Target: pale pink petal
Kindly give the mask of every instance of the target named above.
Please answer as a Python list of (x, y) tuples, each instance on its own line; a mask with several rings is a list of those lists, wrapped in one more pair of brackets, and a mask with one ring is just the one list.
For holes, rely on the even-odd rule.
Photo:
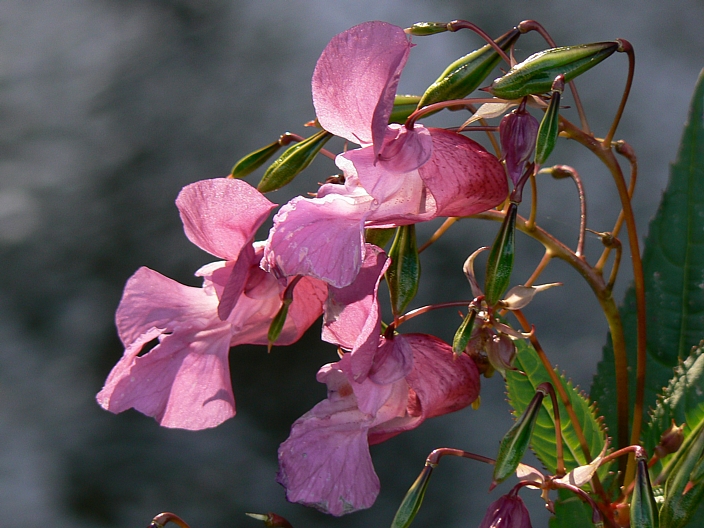
[(274, 218), (274, 224), (269, 234), (261, 266), (279, 276), (307, 275), (325, 281), (338, 288), (351, 284), (357, 275), (364, 257), (364, 220), (368, 212), (368, 206), (358, 204), (352, 199), (334, 193), (321, 198), (307, 199), (300, 197), (295, 198), (281, 208)]
[(227, 319), (237, 303), (244, 289), (250, 270), (254, 266), (258, 266), (260, 259), (256, 260), (253, 248), (251, 244), (247, 244), (243, 248), (231, 269), (230, 275), (222, 291), (218, 308), (218, 315), (221, 320), (227, 320)]
[[(146, 268), (141, 268), (127, 283), (116, 317), (120, 336), (125, 346), (125, 353), (111, 372), (97, 399), (102, 407), (116, 413), (132, 408), (153, 417), (163, 426), (195, 430), (213, 427), (236, 414), (228, 363), (230, 335), (229, 325), (220, 321), (216, 314), (217, 296), (202, 289), (184, 286)], [(142, 348), (157, 337), (160, 343), (141, 357)]]
[(264, 222), (275, 205), (264, 197), (260, 192), (242, 180), (223, 178), (198, 181), (183, 188), (176, 200), (176, 204), (180, 212), (186, 234), (190, 241), (202, 249), (220, 258), (228, 260), (236, 260), (243, 247), (251, 242), (258, 227)]
[(334, 365), (347, 376), (347, 378), (356, 398), (358, 409), (372, 418), (371, 426), (388, 421), (400, 416), (405, 416), (408, 399), (408, 385), (403, 378), (387, 384), (379, 384), (372, 381), (368, 377), (361, 381), (353, 381), (352, 354), (347, 353)]
[(385, 133), (401, 71), (407, 59), (411, 46), (409, 39), (400, 27), (377, 21), (363, 23), (335, 36), (326, 47), (316, 65), (312, 80), (313, 102), (319, 122), (325, 129), (334, 134), (363, 145), (374, 143), (380, 147)]
[(433, 143), (430, 132), (423, 125), (417, 125), (411, 130), (400, 124), (391, 124), (387, 128), (381, 148), (376, 158), (377, 162), (386, 168), (390, 172), (404, 173), (416, 170), (430, 159), (432, 153)]
[(467, 216), (485, 211), (502, 203), (507, 198), (508, 186), (505, 172), (500, 162), (480, 145), (472, 140), (460, 134), (442, 129), (430, 128), (433, 141), (433, 153), (429, 161), (419, 168), (419, 172), (433, 202), (434, 216)]
[(390, 263), (382, 249), (367, 243), (364, 262), (354, 282), (345, 288), (335, 288), (331, 286), (325, 308), (325, 315), (323, 324), (322, 339), (352, 351), (353, 378), (359, 381), (363, 380), (371, 367), (374, 355), (377, 349), (380, 334), (381, 316), (377, 295), (379, 284)]
[(330, 396), (300, 418), (293, 424), (289, 438), (280, 446), (278, 455), (280, 467), (277, 479), (286, 489), (287, 500), (315, 507), (324, 512), (337, 516), (370, 507), (375, 500), (379, 490), (379, 481), (374, 471), (367, 441), (367, 430), (372, 418), (357, 409), (355, 396), (344, 376), (334, 365), (328, 365), (327, 370), (319, 379), (329, 381)]
[(413, 366), (413, 351), (406, 338), (402, 334), (389, 339), (383, 339), (373, 359), (373, 363), (369, 372), (369, 379), (378, 384), (389, 384), (407, 376), (410, 372)]

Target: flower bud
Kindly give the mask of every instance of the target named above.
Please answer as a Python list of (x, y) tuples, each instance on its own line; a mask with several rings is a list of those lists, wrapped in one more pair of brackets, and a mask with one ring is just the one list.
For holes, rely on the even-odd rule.
[(415, 296), (417, 292), (421, 269), (416, 241), (415, 226), (412, 224), (398, 227), (395, 238), (388, 254), (391, 264), (386, 272), (386, 278), (389, 288), (393, 315), (401, 314)]
[(488, 259), (484, 290), (486, 299), (489, 306), (493, 306), (500, 300), (502, 295), (508, 286), (513, 266), (514, 256), (514, 250), (515, 228), (517, 213), (517, 204), (511, 203), (505, 217), (500, 230), (492, 246), (490, 254)]
[(411, 27), (404, 29), (405, 33), (415, 36), (427, 36), (442, 33), (448, 31), (448, 23), (440, 22), (422, 22), (413, 24)]
[[(486, 45), (457, 60), (447, 67), (435, 82), (426, 90), (418, 104), (418, 108), (443, 101), (463, 98), (475, 90), (501, 61), (501, 57), (490, 44)], [(516, 41), (520, 34), (516, 28), (495, 39), (496, 44), (504, 50), (509, 49)]]
[(509, 72), (497, 79), (486, 90), (494, 96), (504, 99), (512, 100), (534, 94), (540, 94), (549, 92), (555, 78), (559, 75), (564, 75), (566, 83), (608, 57), (621, 47), (621, 41), (611, 41), (589, 44), (552, 48), (532, 55), (522, 62), (513, 66)]
[(480, 528), (532, 528), (528, 510), (520, 497), (511, 492), (501, 497), (490, 505), (479, 527)]
[(525, 165), (530, 158), (535, 148), (539, 124), (536, 118), (525, 110), (525, 103), (523, 103), (512, 112), (504, 116), (499, 125), (499, 134), (507, 173), (515, 186), (523, 173)]
[(631, 499), (630, 514), (630, 528), (659, 528), (659, 516), (651, 485), (646, 458), (638, 458), (637, 465), (634, 491)]
[(503, 481), (515, 471), (519, 464), (529, 444), (534, 426), (545, 394), (542, 389), (538, 389), (535, 395), (521, 416), (506, 434), (501, 442), (494, 467), (492, 484), (490, 486), (490, 490)]
[(426, 464), (421, 473), (413, 484), (409, 489), (397, 511), (392, 523), (391, 528), (407, 528), (411, 524), (421, 505), (433, 470), (433, 466)]
[(269, 158), (275, 154), (282, 145), (281, 140), (277, 140), (277, 141), (248, 154), (237, 162), (234, 166), (231, 172), (231, 178), (243, 178), (253, 172), (265, 163)]
[(417, 108), (421, 97), (414, 95), (395, 95), (394, 104), (389, 119), (389, 123), (394, 123), (403, 124), (408, 118)]
[(269, 527), (282, 528), (293, 528), (289, 521), (282, 517), (274, 513), (270, 513), (265, 514), (247, 513), (244, 514), (250, 517), (264, 522), (265, 526)]
[(453, 339), (453, 344), (452, 346), (454, 354), (458, 356), (464, 352), (470, 340), (472, 333), (476, 316), (476, 310), (470, 306), (469, 312), (465, 317), (461, 325), (457, 330)]
[(661, 436), (659, 444), (655, 448), (655, 452), (659, 458), (662, 458), (677, 451), (681, 446), (684, 440), (684, 423), (680, 426), (676, 426), (673, 418), (670, 428), (665, 431)]
[(300, 142), (289, 147), (267, 170), (263, 176), (257, 188), (261, 193), (269, 192), (280, 188), (292, 181), (298, 174), (308, 167), (315, 157), (325, 144), (332, 136), (329, 132), (322, 130), (312, 136)]

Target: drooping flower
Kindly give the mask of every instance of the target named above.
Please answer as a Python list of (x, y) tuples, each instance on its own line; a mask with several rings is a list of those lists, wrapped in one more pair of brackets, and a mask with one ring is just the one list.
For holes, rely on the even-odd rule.
[(354, 27), (334, 37), (322, 53), (313, 75), (313, 100), (319, 122), (323, 128), (363, 147), (340, 154), (335, 162), (345, 175), (345, 184), (324, 184), (314, 199), (296, 198), (282, 207), (275, 217), (265, 252), (263, 267), (283, 276), (303, 274), (319, 278), (338, 288), (349, 285), (355, 278), (365, 257), (364, 227), (392, 227), (425, 221), (441, 216), (469, 216), (498, 205), (507, 195), (506, 177), (501, 164), (479, 144), (458, 133), (416, 124), (410, 127), (388, 124), (399, 79), (412, 45), (402, 28), (381, 22), (369, 22)]
[[(203, 266), (196, 274), (205, 280), (202, 288), (185, 286), (147, 268), (141, 268), (127, 282), (116, 316), (119, 335), (125, 347), (124, 355), (112, 370), (97, 399), (102, 407), (116, 413), (132, 408), (153, 417), (163, 426), (196, 430), (215, 426), (235, 415), (235, 403), (231, 385), (228, 361), (229, 347), (241, 344), (267, 344), (268, 325), (281, 306), (281, 295), (287, 285), (258, 267), (263, 251), (262, 243), (252, 245), (254, 234), (274, 205), (245, 182), (223, 178), (198, 182), (183, 188), (177, 202), (188, 238), (201, 248), (225, 260)], [(311, 278), (304, 278), (297, 284), (287, 320), (277, 344), (291, 344), (322, 314), (322, 303), (326, 295), (326, 285)], [(156, 345), (148, 351), (144, 349), (156, 340)]]
[(462, 356), (455, 360), (450, 346), (433, 336), (418, 334), (408, 334), (382, 340), (380, 348), (388, 347), (387, 354), (375, 363), (376, 372), (382, 372), (385, 362), (399, 359), (394, 349), (406, 348), (412, 355), (412, 368), (407, 375), (387, 383), (375, 383), (372, 374), (359, 383), (351, 375), (351, 354), (345, 354), (339, 362), (325, 366), (318, 372), (318, 380), (328, 385), (328, 397), (294, 423), (289, 437), (279, 448), (280, 471), (277, 480), (286, 488), (288, 500), (305, 504), (337, 516), (370, 507), (376, 499), (380, 485), (371, 460), (369, 446), (386, 440), (402, 432), (415, 428), (425, 420), (464, 408), (477, 398), (479, 391), (479, 374), (470, 357)]
[(479, 528), (532, 528), (528, 511), (524, 503), (520, 497), (512, 491), (508, 494), (501, 497), (490, 505)]
[(538, 121), (526, 109), (526, 102), (524, 98), (518, 108), (507, 114), (502, 118), (499, 128), (503, 156), (507, 172), (514, 185), (518, 184), (526, 165), (535, 149), (539, 125)]

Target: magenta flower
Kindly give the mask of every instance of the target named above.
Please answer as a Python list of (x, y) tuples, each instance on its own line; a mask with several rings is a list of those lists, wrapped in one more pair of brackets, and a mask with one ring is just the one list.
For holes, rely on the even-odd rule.
[(498, 160), (477, 143), (457, 133), (439, 129), (429, 129), (419, 124), (409, 127), (388, 124), (399, 79), (412, 45), (402, 28), (381, 22), (369, 22), (354, 27), (334, 37), (323, 52), (316, 66), (312, 80), (313, 100), (319, 124), (330, 132), (362, 146), (339, 155), (336, 162), (345, 175), (345, 184), (325, 184), (314, 199), (296, 198), (284, 206), (275, 217), (265, 251), (263, 267), (282, 276), (308, 275), (321, 279), (338, 288), (352, 284), (365, 258), (364, 227), (392, 227), (425, 221), (441, 216), (469, 216), (496, 206), (505, 199), (508, 191), (504, 170)]
[[(372, 373), (363, 382), (355, 382), (351, 374), (351, 354), (345, 354), (339, 362), (325, 366), (318, 372), (318, 380), (328, 385), (328, 397), (294, 423), (289, 437), (279, 448), (280, 469), (277, 480), (286, 488), (288, 500), (305, 504), (337, 516), (370, 507), (376, 499), (380, 485), (371, 460), (369, 446), (386, 440), (402, 432), (415, 428), (428, 418), (445, 414), (465, 407), (475, 400), (479, 392), (479, 376), (476, 366), (468, 356), (454, 357), (451, 347), (433, 336), (418, 334), (396, 335), (390, 340), (383, 339), (379, 349), (387, 349), (375, 363), (375, 372), (382, 372), (387, 361), (397, 362), (399, 350), (409, 350), (412, 356), (412, 368), (406, 376), (386, 384), (374, 382)], [(398, 365), (394, 364), (391, 370), (397, 373)]]
[(512, 491), (508, 494), (501, 497), (490, 505), (479, 528), (532, 528), (528, 511), (522, 499)]
[[(267, 332), (272, 319), (281, 306), (281, 295), (287, 285), (259, 268), (263, 246), (252, 242), (255, 232), (275, 206), (249, 185), (239, 180), (213, 179), (195, 183), (184, 188), (179, 195), (177, 202), (188, 238), (201, 248), (225, 260), (204, 266), (195, 274), (204, 278), (203, 288), (186, 287), (147, 268), (140, 268), (128, 281), (115, 317), (119, 335), (125, 347), (124, 355), (112, 370), (97, 399), (102, 407), (116, 413), (132, 408), (156, 419), (163, 426), (196, 430), (215, 426), (234, 415), (235, 408), (228, 363), (229, 348), (239, 344), (267, 344)], [(326, 295), (326, 285), (314, 279), (304, 278), (296, 285), (287, 320), (277, 344), (289, 344), (297, 340), (322, 312), (322, 303)], [(158, 344), (144, 354), (143, 349), (156, 339)]]

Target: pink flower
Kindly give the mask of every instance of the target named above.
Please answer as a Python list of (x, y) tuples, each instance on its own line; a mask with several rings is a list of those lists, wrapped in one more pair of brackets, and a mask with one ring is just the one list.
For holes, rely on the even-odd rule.
[[(379, 480), (374, 470), (368, 446), (381, 442), (421, 424), (425, 419), (445, 414), (465, 407), (475, 400), (479, 392), (479, 376), (475, 363), (467, 356), (454, 357), (450, 346), (433, 336), (418, 334), (396, 335), (390, 340), (383, 339), (380, 348), (389, 348), (375, 364), (376, 372), (383, 371), (385, 361), (396, 362), (399, 358), (398, 351), (409, 350), (412, 356), (412, 368), (406, 376), (386, 384), (374, 382), (371, 375), (361, 382), (355, 382), (351, 373), (351, 355), (346, 353), (339, 362), (325, 366), (318, 372), (318, 380), (328, 385), (328, 397), (294, 423), (289, 437), (279, 448), (280, 471), (277, 480), (287, 489), (287, 500), (313, 506), (322, 511), (338, 516), (372, 506), (379, 491)], [(398, 371), (395, 364), (391, 370)]]
[(498, 160), (477, 143), (457, 133), (415, 124), (412, 128), (388, 124), (400, 75), (412, 46), (402, 28), (381, 22), (369, 22), (354, 27), (334, 37), (323, 52), (316, 66), (312, 80), (313, 100), (319, 122), (325, 130), (363, 146), (338, 156), (336, 162), (345, 175), (345, 184), (325, 184), (314, 199), (296, 198), (284, 206), (275, 217), (265, 251), (263, 267), (282, 276), (303, 274), (319, 278), (338, 288), (351, 284), (365, 259), (364, 227), (392, 227), (430, 220), (439, 216), (469, 216), (496, 206), (505, 199), (508, 191), (505, 173)]
[[(241, 344), (267, 344), (268, 325), (281, 306), (281, 295), (286, 285), (259, 267), (263, 249), (261, 244), (252, 245), (254, 234), (274, 206), (252, 187), (240, 180), (214, 179), (195, 183), (184, 188), (178, 197), (177, 202), (188, 238), (201, 248), (226, 260), (205, 265), (195, 274), (204, 278), (203, 288), (186, 287), (147, 268), (140, 268), (128, 281), (115, 317), (118, 331), (125, 348), (124, 355), (111, 372), (97, 399), (102, 407), (116, 413), (132, 408), (155, 418), (163, 426), (196, 430), (215, 426), (236, 414), (228, 363), (229, 347)], [(321, 313), (326, 291), (324, 283), (305, 277), (296, 285), (287, 320), (277, 344), (289, 344), (296, 341)], [(143, 348), (156, 339), (157, 345), (143, 354)]]
[(512, 492), (501, 497), (490, 505), (479, 528), (532, 528), (528, 511), (524, 503), (520, 497)]

